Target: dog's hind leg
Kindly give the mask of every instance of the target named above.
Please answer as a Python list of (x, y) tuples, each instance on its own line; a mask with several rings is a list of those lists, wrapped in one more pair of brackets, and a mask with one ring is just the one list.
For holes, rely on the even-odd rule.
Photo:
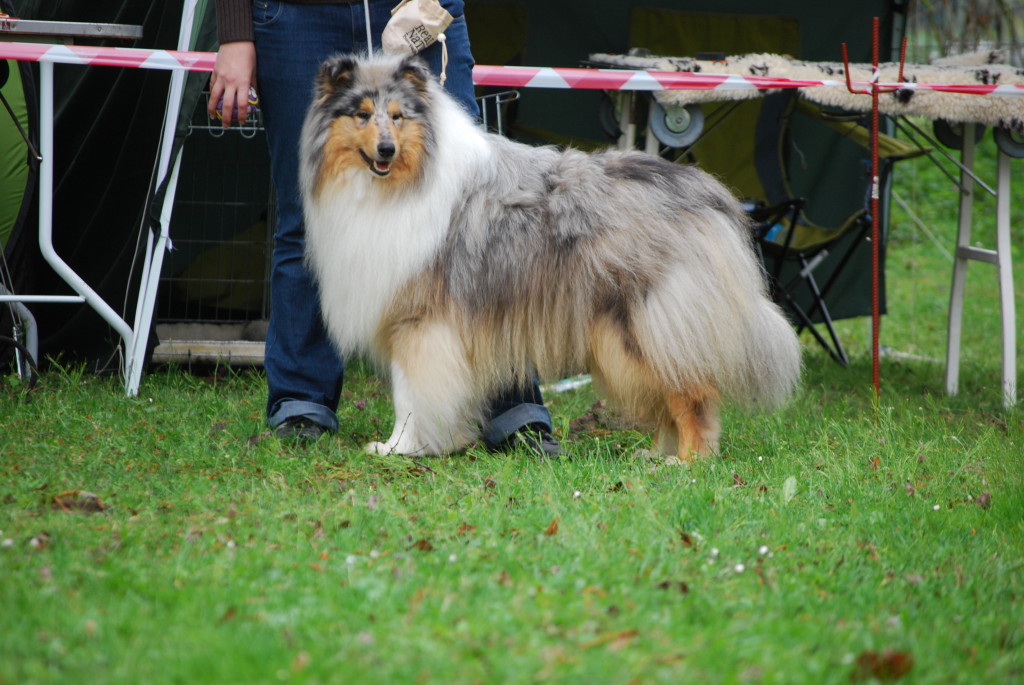
[(720, 429), (719, 413), (720, 409), (720, 399), (717, 391), (712, 388), (705, 388), (684, 393), (672, 392), (666, 398), (666, 404), (671, 418), (675, 425), (675, 431), (678, 439), (677, 450), (678, 459), (684, 463), (692, 463), (696, 455), (708, 455), (717, 452)]

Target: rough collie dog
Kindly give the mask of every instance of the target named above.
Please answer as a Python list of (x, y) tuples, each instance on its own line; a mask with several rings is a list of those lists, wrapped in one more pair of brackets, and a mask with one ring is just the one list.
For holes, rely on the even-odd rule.
[(500, 389), (529, 381), (534, 371), (547, 380), (588, 371), (604, 394), (627, 414), (656, 430), (655, 447), (684, 462), (716, 449), (722, 400), (769, 408), (786, 399), (799, 379), (800, 355), (797, 337), (778, 307), (769, 299), (744, 216), (731, 194), (707, 173), (636, 152), (585, 153), (527, 146), (483, 131), (439, 85), (419, 58), (337, 56), (322, 64), (301, 139), (301, 181), (307, 228), (307, 260), (319, 284), (325, 326), (342, 355), (365, 354), (390, 369), (396, 424), (387, 442), (366, 445), (368, 452), (412, 455), (454, 452), (475, 439), (487, 399)]

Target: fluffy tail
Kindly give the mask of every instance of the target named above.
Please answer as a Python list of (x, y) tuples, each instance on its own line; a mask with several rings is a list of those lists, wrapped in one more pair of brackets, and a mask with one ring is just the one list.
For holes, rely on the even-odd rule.
[(799, 342), (790, 322), (776, 305), (766, 299), (758, 303), (754, 316), (750, 321), (750, 334), (746, 346), (746, 360), (747, 376), (737, 394), (748, 403), (759, 408), (773, 408), (784, 402), (795, 390), (799, 380), (801, 368), (801, 351)]
[(689, 239), (692, 249), (659, 287), (649, 293), (640, 316), (634, 321), (644, 355), (658, 375), (670, 386), (684, 388), (699, 385), (712, 385), (726, 398), (759, 408), (776, 407), (792, 394), (799, 380), (801, 363), (800, 345), (794, 330), (780, 308), (769, 298), (761, 269), (743, 226), (727, 214), (713, 213), (704, 217), (704, 230), (692, 232)]

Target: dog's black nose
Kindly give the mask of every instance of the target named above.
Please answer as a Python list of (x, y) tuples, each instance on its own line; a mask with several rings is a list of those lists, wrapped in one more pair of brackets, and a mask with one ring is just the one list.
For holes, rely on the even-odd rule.
[(385, 160), (390, 160), (394, 155), (396, 149), (394, 143), (388, 142), (380, 142), (377, 147), (377, 152), (380, 159)]

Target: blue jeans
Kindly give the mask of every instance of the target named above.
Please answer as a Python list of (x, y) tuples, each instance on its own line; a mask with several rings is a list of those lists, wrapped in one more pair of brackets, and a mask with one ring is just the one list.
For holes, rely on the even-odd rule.
[[(333, 54), (367, 52), (365, 12), (363, 2), (337, 5), (305, 5), (269, 0), (254, 0), (253, 19), (258, 72), (257, 83), (270, 153), (271, 172), (276, 192), (277, 223), (272, 261), (271, 312), (265, 349), (265, 366), (268, 382), (267, 420), (272, 428), (290, 417), (303, 416), (331, 430), (338, 430), (337, 411), (344, 374), (344, 366), (322, 325), (317, 287), (302, 261), (305, 241), (301, 198), (298, 186), (298, 151), (302, 123), (311, 98), (314, 78), (322, 61)], [(535, 382), (532, 387), (510, 390), (492, 401), (490, 419), (482, 435), (487, 444), (495, 445), (523, 425), (538, 424), (551, 428), (550, 417)], [(446, 89), (474, 115), (478, 114), (472, 82), (472, 59), (462, 0), (442, 0), (441, 4), (456, 18), (446, 32), (448, 53)], [(375, 50), (396, 0), (370, 0), (371, 32)], [(436, 43), (421, 53), (436, 74), (441, 72), (441, 46)]]

